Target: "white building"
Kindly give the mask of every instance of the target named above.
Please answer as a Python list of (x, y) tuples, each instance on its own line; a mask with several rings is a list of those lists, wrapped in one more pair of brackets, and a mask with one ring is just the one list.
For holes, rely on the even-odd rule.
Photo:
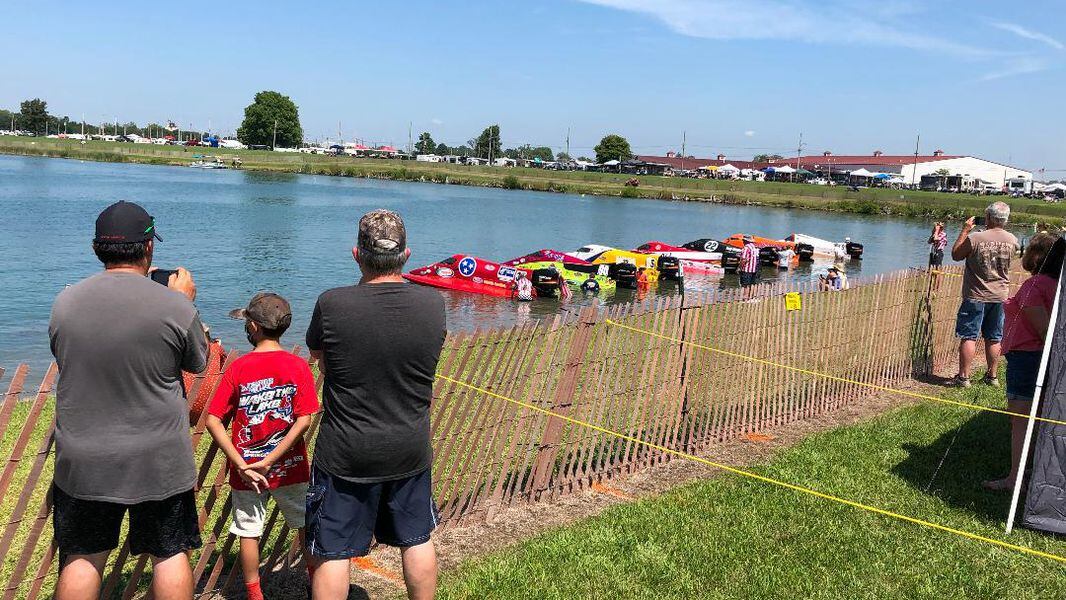
[(920, 160), (915, 164), (912, 157), (911, 164), (902, 166), (900, 173), (905, 183), (920, 182), (923, 175), (933, 175), (946, 170), (950, 176), (965, 176), (991, 183), (998, 189), (1003, 189), (1009, 180), (1020, 179), (1031, 182), (1033, 178), (1032, 172), (1018, 168), (970, 156), (946, 157), (942, 156), (933, 156), (934, 160)]
[(442, 157), (438, 155), (434, 154), (420, 154), (416, 156), (416, 161), (420, 162), (424, 162), (437, 163), (442, 162)]
[(939, 149), (928, 155), (887, 155), (878, 150), (868, 155), (834, 155), (831, 151), (816, 155), (782, 159), (771, 163), (757, 163), (756, 168), (786, 164), (793, 167), (806, 169), (820, 174), (832, 176), (861, 169), (876, 173), (884, 173), (902, 178), (904, 186), (919, 185), (923, 175), (934, 175), (946, 172), (946, 176), (971, 178), (993, 185), (998, 190), (1005, 191), (1008, 180), (1021, 178), (1032, 181), (1033, 175), (1031, 171), (967, 155), (948, 155)]

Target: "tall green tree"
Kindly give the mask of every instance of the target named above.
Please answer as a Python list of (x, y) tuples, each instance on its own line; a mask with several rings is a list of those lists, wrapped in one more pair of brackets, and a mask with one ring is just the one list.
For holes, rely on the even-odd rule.
[(48, 121), (49, 117), (47, 110), (47, 103), (39, 98), (23, 101), (20, 105), (20, 112), (18, 116), (18, 128), (24, 130), (33, 132), (39, 134), (44, 134), (45, 130), (45, 126)]
[[(289, 97), (274, 91), (262, 91), (255, 95), (253, 103), (246, 107), (244, 119), (237, 132), (238, 139), (243, 143), (249, 145), (270, 145), (274, 144), (278, 147), (296, 147), (303, 142), (303, 133), (299, 118), (298, 108)], [(276, 143), (274, 139), (275, 122), (276, 124)]]
[(571, 156), (565, 152), (559, 152), (556, 156), (556, 160), (562, 162), (568, 162), (573, 160)]
[(442, 156), (453, 154), (452, 150), (447, 145), (443, 143), (438, 143), (433, 152), (436, 154)]
[(764, 154), (758, 154), (753, 157), (753, 162), (767, 162), (779, 160), (785, 158), (781, 155), (777, 154)]
[(554, 161), (554, 154), (551, 148), (547, 147), (534, 147), (528, 144), (516, 148), (506, 149), (503, 154), (509, 158), (518, 159), (539, 159), (546, 162)]
[(434, 153), (437, 147), (429, 132), (422, 132), (414, 146), (415, 152), (418, 154), (430, 154)]
[(475, 156), (482, 158), (495, 158), (502, 155), (502, 150), (500, 136), (500, 129), (498, 124), (487, 126), (475, 140), (471, 140), (473, 146)]
[(612, 160), (618, 160), (622, 161), (630, 159), (633, 155), (629, 142), (622, 136), (615, 134), (608, 134), (602, 138), (600, 142), (594, 149), (597, 162), (602, 163)]

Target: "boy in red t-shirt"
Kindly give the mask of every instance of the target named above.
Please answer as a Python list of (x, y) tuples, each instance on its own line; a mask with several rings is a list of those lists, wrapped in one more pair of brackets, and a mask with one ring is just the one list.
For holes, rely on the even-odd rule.
[[(287, 301), (276, 293), (259, 293), (253, 297), (247, 308), (234, 310), (229, 316), (245, 320), (245, 330), (254, 350), (236, 360), (226, 369), (208, 409), (207, 428), (229, 460), (233, 523), (229, 531), (240, 538), (240, 561), (249, 600), (264, 600), (259, 582), (259, 538), (263, 532), (268, 496), (273, 497), (290, 528), (297, 529), (302, 545), (304, 536), (305, 498), (310, 476), (306, 446), (303, 437), (319, 407), (313, 376), (306, 361), (284, 350), (278, 341), (291, 323), (291, 310)], [(232, 434), (228, 434), (223, 421), (232, 417)]]

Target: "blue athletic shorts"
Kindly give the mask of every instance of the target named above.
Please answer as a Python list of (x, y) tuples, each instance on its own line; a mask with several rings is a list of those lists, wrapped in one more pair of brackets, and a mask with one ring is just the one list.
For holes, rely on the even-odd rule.
[(740, 271), (740, 282), (742, 287), (746, 287), (751, 286), (757, 284), (758, 280), (758, 272), (748, 272)]
[(1009, 400), (1020, 401), (1032, 401), (1034, 394), (1042, 355), (1042, 351), (1012, 351), (1005, 354), (1007, 362), (1006, 375), (1006, 395)]
[(306, 549), (312, 555), (326, 559), (343, 559), (368, 555), (373, 538), (381, 543), (400, 548), (418, 545), (428, 541), (439, 520), (438, 511), (432, 496), (432, 478), (430, 469), (404, 479), (375, 483), (355, 483), (329, 474), (313, 464), (306, 500)]
[(982, 302), (964, 299), (961, 303), (957, 313), (956, 328), (956, 336), (964, 340), (976, 340), (983, 337), (986, 341), (997, 342), (1001, 340), (1004, 320), (1003, 304), (996, 302)]

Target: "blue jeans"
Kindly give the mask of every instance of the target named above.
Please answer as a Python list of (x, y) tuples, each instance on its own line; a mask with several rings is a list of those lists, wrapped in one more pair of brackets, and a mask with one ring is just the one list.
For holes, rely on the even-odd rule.
[(1006, 393), (1008, 400), (1031, 402), (1033, 398), (1039, 371), (1039, 367), (1042, 356), (1042, 351), (1009, 351), (1005, 356), (1007, 361), (1006, 378)]
[(982, 337), (988, 342), (999, 342), (1002, 338), (1004, 315), (1002, 302), (983, 302), (964, 299), (958, 310), (956, 324), (956, 336), (964, 340), (976, 340)]

